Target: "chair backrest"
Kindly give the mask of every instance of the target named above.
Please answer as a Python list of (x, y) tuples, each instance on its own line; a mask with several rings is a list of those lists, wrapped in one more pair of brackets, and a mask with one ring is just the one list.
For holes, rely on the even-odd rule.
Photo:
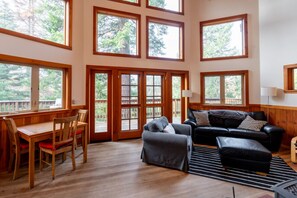
[(82, 122), (86, 122), (87, 120), (88, 114), (88, 110), (84, 109), (79, 109), (78, 112), (78, 121)]
[(54, 146), (65, 145), (73, 141), (74, 141), (75, 132), (77, 128), (77, 115), (74, 116), (61, 118), (56, 118), (54, 119), (53, 128), (53, 144)]
[(17, 128), (15, 123), (13, 119), (11, 118), (7, 118), (5, 117), (3, 118), (8, 130), (8, 134), (11, 146), (13, 146), (18, 147), (19, 143), (19, 140)]

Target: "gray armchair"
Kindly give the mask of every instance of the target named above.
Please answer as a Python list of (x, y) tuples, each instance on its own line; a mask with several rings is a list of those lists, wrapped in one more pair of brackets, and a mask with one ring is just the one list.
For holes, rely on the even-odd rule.
[(160, 117), (162, 118), (155, 119), (144, 126), (144, 130), (142, 135), (143, 143), (143, 147), (142, 151), (141, 156), (142, 161), (149, 164), (152, 164), (166, 167), (181, 170), (187, 172), (189, 168), (189, 164), (191, 157), (192, 147), (191, 130), (191, 126), (182, 124), (172, 124), (176, 134), (174, 134), (163, 132), (163, 129), (168, 125), (168, 121), (166, 117)]

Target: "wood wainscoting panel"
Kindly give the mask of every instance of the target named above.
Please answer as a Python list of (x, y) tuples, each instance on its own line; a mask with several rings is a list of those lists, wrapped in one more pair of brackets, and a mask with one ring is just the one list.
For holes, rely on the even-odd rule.
[[(0, 171), (6, 170), (8, 165), (9, 155), (9, 141), (8, 137), (7, 130), (3, 117), (6, 117), (13, 118), (17, 126), (21, 126), (26, 125), (39, 123), (51, 121), (56, 117), (64, 117), (76, 114), (77, 112), (77, 108), (73, 108), (75, 109), (65, 110), (56, 110), (44, 112), (36, 112), (19, 114), (11, 115), (0, 116), (0, 130), (1, 128), (0, 135)], [(86, 107), (84, 106), (80, 106), (84, 108)]]

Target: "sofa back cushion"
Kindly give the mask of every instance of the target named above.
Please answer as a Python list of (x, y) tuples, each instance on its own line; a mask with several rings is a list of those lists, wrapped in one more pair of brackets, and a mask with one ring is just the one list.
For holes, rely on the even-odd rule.
[(248, 115), (254, 119), (254, 120), (258, 120), (267, 121), (267, 118), (264, 112), (265, 111), (257, 111), (253, 112), (248, 112)]
[(237, 128), (245, 118), (247, 114), (247, 113), (242, 111), (224, 110), (210, 110), (209, 113), (209, 118), (211, 126), (221, 127), (232, 128)]

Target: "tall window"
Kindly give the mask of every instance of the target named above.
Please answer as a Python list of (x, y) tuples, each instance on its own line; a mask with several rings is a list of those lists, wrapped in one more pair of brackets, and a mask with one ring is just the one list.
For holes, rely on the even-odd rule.
[(94, 17), (95, 28), (94, 33), (95, 37), (94, 44), (94, 54), (105, 55), (121, 56), (128, 57), (140, 57), (140, 30), (139, 26), (140, 20), (140, 15), (124, 12), (117, 11), (98, 7), (94, 7)]
[[(70, 66), (62, 65), (60, 67), (53, 63), (43, 62), (39, 62), (36, 60), (32, 60), (20, 58), (24, 63), (19, 62), (17, 63), (0, 62), (0, 69), (1, 73), (0, 84), (0, 113), (30, 111), (69, 107), (70, 103), (68, 97), (69, 96), (70, 84), (69, 70)], [(28, 65), (28, 62), (36, 62), (38, 65)], [(39, 65), (43, 63), (43, 67)], [(69, 87), (65, 87), (67, 83)]]
[(201, 89), (202, 93), (201, 96), (201, 100), (203, 104), (218, 105), (244, 105), (248, 104), (248, 73), (247, 69), (242, 71), (238, 71), (218, 72), (202, 72), (200, 78), (201, 76)]
[(140, 1), (142, 0), (110, 0), (113, 1), (129, 4), (131, 5), (135, 5), (140, 6), (141, 2)]
[(201, 57), (201, 61), (210, 60), (214, 60), (236, 58), (243, 58), (248, 57), (248, 51), (247, 18), (247, 14), (243, 14), (245, 15), (241, 15), (223, 18), (206, 21), (200, 22), (200, 35)]
[(284, 91), (288, 93), (297, 93), (297, 64), (292, 64), (290, 65), (285, 65), (284, 68)]
[(56, 46), (61, 47), (67, 48), (71, 48), (71, 29), (70, 31), (72, 0), (25, 0), (21, 1), (11, 0), (0, 0), (0, 32), (23, 38), (32, 40)]
[(153, 9), (154, 9), (171, 12), (179, 14), (184, 14), (184, 0), (147, 0), (147, 7)]
[(147, 28), (148, 32), (147, 45), (148, 49), (147, 50), (147, 58), (158, 59), (162, 59), (173, 60), (184, 61), (184, 23), (180, 22), (172, 21), (156, 18), (151, 17), (147, 17)]

